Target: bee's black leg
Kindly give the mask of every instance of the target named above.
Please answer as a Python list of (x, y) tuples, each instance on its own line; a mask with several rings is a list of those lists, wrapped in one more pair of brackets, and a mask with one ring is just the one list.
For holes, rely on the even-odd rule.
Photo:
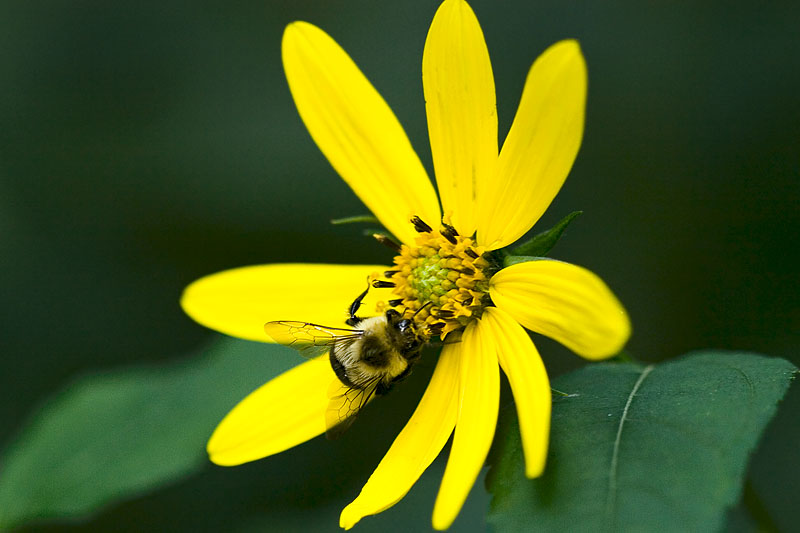
[(392, 386), (397, 383), (405, 379), (411, 374), (413, 364), (409, 364), (402, 372), (393, 378), (390, 385)]
[(379, 382), (376, 388), (376, 394), (381, 396), (389, 393), (394, 387), (398, 383), (402, 381), (408, 377), (411, 373), (413, 364), (409, 364), (403, 372), (393, 378), (388, 382), (383, 381)]
[(382, 396), (389, 393), (393, 387), (394, 383), (396, 379), (389, 383), (381, 381), (376, 387), (375, 393), (379, 396)]
[(362, 320), (356, 316), (356, 314), (368, 292), (370, 287), (369, 278), (368, 279), (367, 289), (360, 294), (352, 303), (349, 308), (349, 317), (346, 321), (347, 325), (354, 327)]

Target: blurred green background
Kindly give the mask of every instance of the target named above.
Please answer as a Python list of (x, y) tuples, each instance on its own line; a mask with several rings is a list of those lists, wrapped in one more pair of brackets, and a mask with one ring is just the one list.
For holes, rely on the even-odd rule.
[[(353, 226), (330, 226), (329, 219), (366, 212), (315, 147), (296, 112), (282, 72), (279, 41), (285, 24), (296, 19), (311, 21), (329, 32), (349, 53), (391, 105), (432, 176), (420, 72), (425, 35), (439, 2), (316, 1), (302, 2), (3, 2), (0, 6), (0, 282), (0, 389), (0, 443), (9, 442), (47, 397), (86, 372), (143, 363), (166, 362), (203, 349), (214, 335), (188, 319), (177, 305), (183, 287), (204, 274), (247, 264), (291, 261), (365, 263), (389, 261), (387, 254)], [(800, 163), (800, 9), (795, 2), (640, 3), (472, 0), (492, 56), (502, 139), (511, 123), (529, 65), (551, 42), (570, 37), (579, 38), (589, 67), (589, 95), (584, 142), (569, 180), (536, 228), (545, 229), (572, 210), (584, 210), (551, 255), (593, 269), (612, 287), (631, 314), (635, 330), (628, 349), (642, 359), (655, 361), (705, 347), (751, 350), (799, 361), (800, 289), (798, 278)], [(427, 372), (424, 366), (399, 399), (389, 402), (396, 421), (372, 440), (368, 420), (349, 444), (316, 441), (276, 457), (232, 470), (208, 466), (197, 476), (131, 502), (109, 507), (92, 521), (71, 524), (73, 530), (211, 529), (256, 530), (280, 523), (297, 530), (314, 523), (335, 531), (339, 507), (354, 497), (412, 407)], [(775, 523), (787, 524), (800, 486), (797, 451), (800, 391), (794, 386), (752, 464), (751, 480)], [(442, 468), (439, 462), (394, 513), (427, 526)], [(551, 341), (538, 341), (549, 368), (555, 375), (581, 362)], [(480, 528), (486, 498), (479, 483), (456, 528)], [(387, 527), (385, 522), (365, 522), (364, 530)]]

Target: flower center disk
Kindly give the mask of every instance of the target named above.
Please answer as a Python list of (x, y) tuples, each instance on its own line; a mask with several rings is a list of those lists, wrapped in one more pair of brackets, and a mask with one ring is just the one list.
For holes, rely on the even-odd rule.
[(393, 293), (399, 297), (389, 302), (392, 307), (399, 306), (418, 314), (413, 318), (418, 325), (424, 327), (431, 334), (444, 336), (453, 331), (460, 329), (481, 316), (483, 309), (489, 301), (488, 294), (489, 285), (486, 270), (490, 264), (482, 257), (486, 247), (477, 246), (473, 239), (459, 235), (453, 227), (443, 221), (440, 231), (435, 231), (417, 217), (413, 217), (412, 222), (419, 233), (414, 246), (402, 245), (400, 252), (394, 259), (395, 269), (386, 273), (394, 285)]

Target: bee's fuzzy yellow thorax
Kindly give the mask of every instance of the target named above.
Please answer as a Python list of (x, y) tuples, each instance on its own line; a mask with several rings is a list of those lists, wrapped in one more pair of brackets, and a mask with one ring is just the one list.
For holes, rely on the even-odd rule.
[(393, 306), (400, 306), (416, 314), (414, 320), (420, 329), (443, 337), (453, 331), (461, 329), (471, 321), (480, 317), (483, 309), (489, 301), (488, 262), (483, 256), (486, 247), (476, 245), (473, 239), (459, 235), (454, 228), (443, 221), (440, 231), (435, 231), (417, 217), (413, 217), (412, 222), (419, 233), (414, 246), (402, 245), (398, 255), (394, 257), (395, 268), (385, 274), (394, 286), (393, 293), (399, 297), (388, 303)]

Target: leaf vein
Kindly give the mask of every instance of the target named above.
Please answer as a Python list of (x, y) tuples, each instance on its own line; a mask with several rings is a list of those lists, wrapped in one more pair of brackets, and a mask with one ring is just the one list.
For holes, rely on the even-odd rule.
[(618, 462), (622, 431), (628, 416), (628, 412), (634, 397), (645, 379), (654, 368), (656, 366), (651, 364), (643, 369), (641, 374), (635, 383), (626, 401), (617, 430), (613, 448), (609, 473), (608, 494), (606, 509), (607, 522), (609, 530), (613, 530), (614, 515), (616, 504), (617, 478)]

